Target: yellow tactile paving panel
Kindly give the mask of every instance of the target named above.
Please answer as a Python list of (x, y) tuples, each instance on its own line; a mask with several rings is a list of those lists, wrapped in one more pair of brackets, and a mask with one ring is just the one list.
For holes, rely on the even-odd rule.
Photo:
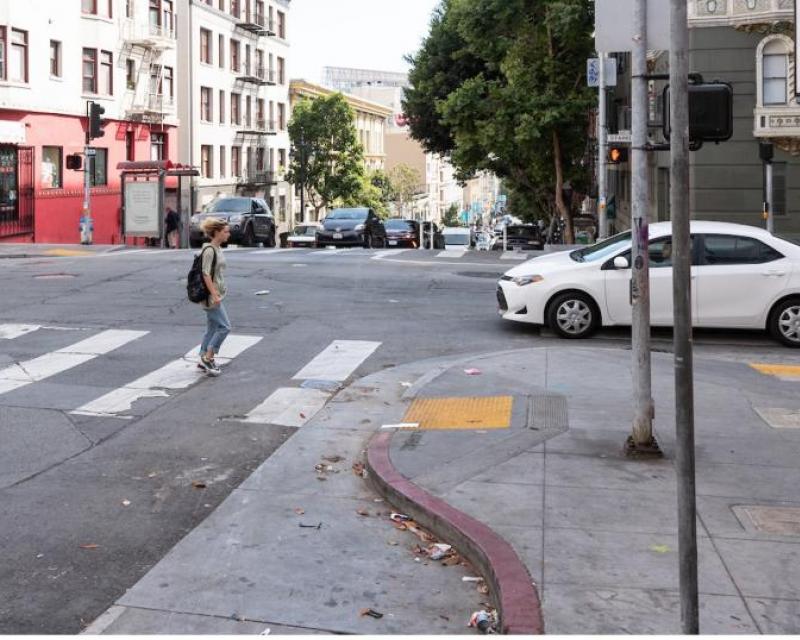
[(504, 429), (510, 427), (513, 402), (513, 396), (496, 396), (492, 397), (468, 397), (416, 398), (402, 420), (406, 423), (419, 423), (419, 429), (428, 430)]
[(763, 374), (783, 378), (795, 379), (800, 380), (800, 366), (796, 365), (768, 364), (750, 363), (750, 366), (757, 371)]
[(60, 249), (52, 249), (44, 251), (44, 254), (50, 256), (65, 257), (69, 257), (88, 256), (93, 255), (93, 252), (84, 250)]

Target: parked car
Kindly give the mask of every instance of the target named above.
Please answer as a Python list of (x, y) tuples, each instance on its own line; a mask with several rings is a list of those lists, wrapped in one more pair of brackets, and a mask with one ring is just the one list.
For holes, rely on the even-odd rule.
[(466, 250), (470, 248), (472, 244), (472, 234), (470, 229), (466, 227), (444, 227), (442, 230), (444, 241), (444, 246), (445, 250)]
[(317, 232), (323, 227), (316, 223), (309, 223), (295, 226), (291, 233), (287, 236), (286, 243), (286, 247), (317, 247), (316, 238)]
[(264, 199), (252, 197), (232, 197), (221, 197), (207, 207), (203, 212), (192, 216), (190, 223), (190, 246), (199, 247), (205, 240), (205, 236), (200, 227), (203, 220), (208, 217), (213, 217), (225, 220), (229, 223), (231, 234), (229, 243), (253, 246), (259, 241), (267, 247), (274, 247), (276, 243), (276, 227), (273, 215)]
[(420, 226), (418, 221), (402, 219), (391, 219), (384, 222), (388, 246), (393, 247), (408, 246), (416, 249), (420, 244)]
[[(723, 222), (692, 221), (692, 301), (693, 323), (696, 327), (734, 328), (767, 330), (776, 339), (789, 347), (800, 347), (800, 246), (777, 237), (760, 228)], [(537, 257), (511, 269), (498, 281), (497, 296), (501, 316), (505, 319), (548, 326), (563, 338), (585, 338), (600, 326), (631, 325), (630, 283), (631, 279), (631, 232), (625, 232), (584, 248)], [(651, 323), (655, 326), (671, 326), (673, 322), (671, 222), (649, 225)]]
[(337, 246), (352, 245), (376, 248), (386, 246), (386, 230), (383, 223), (373, 210), (369, 208), (339, 208), (331, 211), (329, 215), (324, 219), (322, 228), (317, 233), (317, 246)]
[[(512, 250), (516, 249), (525, 250), (542, 250), (544, 247), (544, 239), (539, 226), (534, 224), (520, 224), (506, 226), (506, 250)], [(494, 246), (495, 249), (503, 249), (503, 237), (501, 232), (497, 242)]]

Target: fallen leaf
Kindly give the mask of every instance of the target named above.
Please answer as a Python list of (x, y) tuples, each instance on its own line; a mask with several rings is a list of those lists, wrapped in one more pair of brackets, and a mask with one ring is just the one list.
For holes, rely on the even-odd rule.
[(406, 530), (407, 528), (408, 527), (404, 524), (406, 523), (393, 523), (393, 525), (396, 529), (401, 530)]
[(355, 462), (352, 466), (353, 473), (357, 476), (364, 477), (366, 472), (365, 465), (360, 462)]
[(157, 476), (159, 474), (156, 472), (150, 472), (147, 477), (149, 478), (153, 478)]
[(205, 482), (201, 481), (193, 481), (191, 486), (197, 489), (205, 489), (207, 486)]
[(481, 370), (480, 370), (476, 368), (469, 368), (464, 370), (464, 374), (471, 376), (481, 375), (482, 374)]
[(304, 413), (300, 412), (299, 414), (302, 419), (305, 419), (306, 417), (306, 415)]
[(489, 593), (490, 590), (487, 584), (479, 583), (477, 587), (478, 592), (485, 595)]
[(300, 508), (295, 508), (294, 511), (297, 515), (302, 515), (305, 513), (304, 509)]
[(131, 501), (127, 500), (123, 500), (121, 504), (126, 507), (131, 505)]
[(332, 455), (334, 456), (325, 456), (321, 459), (323, 460), (332, 463), (337, 463), (342, 461), (345, 459), (341, 456), (337, 455)]
[(321, 476), (317, 476), (317, 480), (321, 481), (325, 481), (328, 479), (325, 477)]
[(370, 515), (368, 511), (367, 510), (362, 508), (356, 511), (357, 514), (362, 516), (367, 517)]
[(461, 561), (460, 556), (456, 553), (452, 555), (445, 558), (442, 562), (443, 565), (448, 566), (453, 566), (458, 565)]
[(80, 545), (80, 548), (90, 550), (99, 548), (98, 544), (91, 543), (89, 544), (84, 544)]
[(382, 618), (384, 614), (378, 612), (373, 609), (369, 608), (365, 608), (360, 611), (360, 616), (367, 616), (372, 617), (378, 619)]
[(656, 552), (656, 553), (665, 554), (670, 552), (671, 548), (667, 545), (651, 545), (650, 550)]
[(399, 542), (395, 540), (391, 540), (387, 541), (387, 544), (391, 546), (398, 546), (399, 544)]

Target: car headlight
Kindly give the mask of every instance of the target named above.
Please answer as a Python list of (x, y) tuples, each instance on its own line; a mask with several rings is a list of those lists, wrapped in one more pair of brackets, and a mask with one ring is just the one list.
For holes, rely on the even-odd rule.
[(359, 224), (355, 227), (355, 231), (362, 231), (365, 229), (365, 225), (363, 224)]
[(229, 222), (236, 224), (240, 223), (243, 219), (243, 215), (234, 215), (229, 218)]
[(535, 283), (541, 282), (545, 279), (539, 275), (528, 275), (524, 276), (518, 276), (511, 279), (516, 285), (520, 286), (524, 286)]

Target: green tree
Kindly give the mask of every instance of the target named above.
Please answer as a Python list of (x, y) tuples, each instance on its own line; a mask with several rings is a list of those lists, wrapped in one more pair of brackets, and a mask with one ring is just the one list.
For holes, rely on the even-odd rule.
[(389, 211), (389, 204), (392, 199), (392, 192), (388, 177), (384, 171), (375, 170), (362, 175), (358, 191), (345, 198), (339, 198), (335, 204), (350, 207), (370, 207), (382, 218), (388, 217)]
[(323, 208), (332, 206), (336, 201), (350, 200), (362, 190), (364, 178), (363, 149), (358, 140), (354, 113), (342, 95), (338, 93), (330, 96), (317, 98), (313, 100), (304, 99), (294, 107), (292, 118), (288, 127), (292, 153), (288, 176), (288, 180), (303, 190), (316, 213)]
[(401, 217), (407, 217), (407, 207), (413, 200), (414, 196), (419, 194), (424, 191), (425, 186), (419, 171), (415, 168), (407, 164), (401, 163), (392, 168), (389, 173), (389, 180), (391, 185), (392, 197), (392, 201), (396, 204), (396, 208)]
[(445, 212), (442, 217), (442, 225), (448, 227), (459, 226), (460, 224), (458, 213), (459, 215), (458, 207), (453, 203)]
[[(419, 52), (412, 58), (411, 85), (404, 107), (409, 118), (412, 133), (427, 149), (449, 154), (462, 179), (485, 169), (503, 178), (509, 189), (509, 212), (527, 219), (558, 214), (566, 220), (568, 237), (572, 237), (571, 210), (563, 196), (562, 187), (567, 180), (577, 189), (586, 182), (584, 163), (589, 114), (594, 96), (585, 86), (585, 60), (592, 54), (593, 4), (584, 0), (444, 0), (433, 18), (430, 32)], [(448, 60), (455, 61), (449, 69)]]

